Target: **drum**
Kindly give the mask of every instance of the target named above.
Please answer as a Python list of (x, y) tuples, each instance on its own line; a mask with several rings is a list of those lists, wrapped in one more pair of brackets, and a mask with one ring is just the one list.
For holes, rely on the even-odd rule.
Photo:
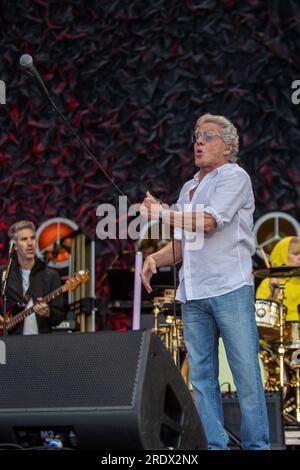
[(285, 322), (284, 333), (284, 337), (285, 345), (287, 349), (296, 349), (300, 348), (300, 322), (296, 321), (287, 321), (289, 322)]
[(280, 306), (278, 302), (272, 300), (264, 299), (256, 299), (255, 306), (256, 323), (259, 331), (259, 335), (270, 339), (274, 339), (279, 337), (279, 328), (280, 310)]

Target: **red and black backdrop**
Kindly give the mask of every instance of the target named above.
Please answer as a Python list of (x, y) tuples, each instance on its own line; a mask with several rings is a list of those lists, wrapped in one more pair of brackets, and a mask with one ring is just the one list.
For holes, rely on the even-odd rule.
[[(31, 219), (38, 225), (49, 218), (60, 216), (73, 220), (88, 233), (94, 234), (97, 225), (96, 208), (101, 203), (117, 203), (118, 194), (89, 158), (85, 157), (67, 128), (50, 107), (35, 83), (19, 68), (19, 58), (24, 52), (31, 55), (54, 100), (110, 175), (134, 203), (140, 201), (147, 189), (170, 204), (175, 201), (182, 183), (194, 173), (190, 136), (195, 121), (200, 114), (207, 112), (227, 115), (237, 125), (241, 138), (241, 162), (252, 177), (256, 198), (256, 217), (270, 210), (283, 210), (299, 218), (299, 194), (300, 168), (299, 155), (300, 133), (299, 125), (300, 107), (291, 103), (292, 82), (300, 77), (300, 6), (296, 0), (244, 0), (152, 0), (93, 0), (26, 0), (15, 2), (2, 0), (0, 13), (1, 79), (6, 82), (7, 104), (0, 107), (1, 140), (0, 155), (0, 259), (5, 257), (7, 242), (7, 226), (22, 218)], [(109, 255), (116, 249), (116, 242), (98, 242), (98, 254)]]

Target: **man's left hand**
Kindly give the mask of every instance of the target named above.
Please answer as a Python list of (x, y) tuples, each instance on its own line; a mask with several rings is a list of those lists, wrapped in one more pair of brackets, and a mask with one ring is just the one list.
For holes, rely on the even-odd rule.
[(50, 308), (48, 304), (49, 303), (44, 302), (42, 297), (36, 299), (38, 303), (33, 307), (34, 312), (44, 317), (49, 317), (50, 315)]

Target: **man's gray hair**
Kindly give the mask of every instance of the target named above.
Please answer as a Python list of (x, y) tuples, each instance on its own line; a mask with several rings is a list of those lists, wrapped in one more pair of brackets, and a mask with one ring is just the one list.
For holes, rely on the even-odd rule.
[(215, 115), (207, 113), (201, 116), (198, 119), (195, 126), (196, 131), (202, 124), (207, 123), (213, 123), (218, 125), (219, 127), (226, 146), (230, 146), (231, 150), (229, 157), (229, 162), (234, 163), (239, 160), (238, 154), (239, 148), (239, 138), (238, 133), (236, 128), (230, 120), (223, 116), (219, 115)]
[(27, 220), (23, 220), (15, 223), (9, 228), (8, 233), (9, 239), (12, 240), (16, 241), (17, 237), (17, 233), (21, 230), (26, 229), (31, 229), (35, 234), (36, 230), (35, 225), (34, 226), (33, 222)]

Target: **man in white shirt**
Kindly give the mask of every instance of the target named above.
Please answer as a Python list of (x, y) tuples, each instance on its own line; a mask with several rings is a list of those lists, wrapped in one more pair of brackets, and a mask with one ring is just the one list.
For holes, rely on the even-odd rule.
[[(36, 242), (35, 227), (33, 223), (25, 220), (17, 222), (10, 227), (9, 232), (9, 238), (14, 244), (16, 254), (13, 267), (8, 280), (7, 291), (8, 309), (18, 303), (25, 304), (27, 309), (34, 304), (33, 312), (11, 332), (26, 335), (32, 335), (51, 332), (51, 326), (55, 326), (62, 321), (64, 316), (63, 304), (63, 300), (60, 296), (48, 303), (43, 300), (46, 295), (58, 288), (61, 284), (59, 274), (53, 269), (46, 267), (44, 263), (36, 257)], [(3, 266), (1, 270), (6, 269)]]
[[(177, 203), (181, 211), (165, 210), (148, 192), (143, 204), (151, 218), (160, 218), (165, 223), (174, 227), (174, 250), (176, 263), (182, 261), (176, 298), (182, 303), (182, 314), (185, 343), (187, 347), (191, 382), (193, 386), (196, 405), (207, 437), (209, 449), (227, 449), (229, 440), (224, 424), (220, 388), (218, 378), (218, 344), (220, 335), (223, 340), (226, 352), (237, 390), (241, 411), (241, 438), (244, 449), (260, 450), (269, 449), (269, 430), (266, 406), (258, 358), (259, 342), (255, 318), (251, 257), (256, 249), (252, 232), (254, 200), (251, 182), (247, 173), (236, 164), (238, 152), (238, 134), (233, 124), (223, 116), (205, 114), (197, 120), (194, 136), (194, 154), (195, 164), (201, 170), (183, 186)], [(145, 259), (142, 271), (142, 280), (147, 290), (151, 292), (150, 280), (158, 267), (173, 264), (173, 248), (171, 243)], [(194, 236), (203, 237), (203, 243), (193, 244), (190, 239)], [(201, 203), (203, 209), (200, 213), (198, 208)]]

